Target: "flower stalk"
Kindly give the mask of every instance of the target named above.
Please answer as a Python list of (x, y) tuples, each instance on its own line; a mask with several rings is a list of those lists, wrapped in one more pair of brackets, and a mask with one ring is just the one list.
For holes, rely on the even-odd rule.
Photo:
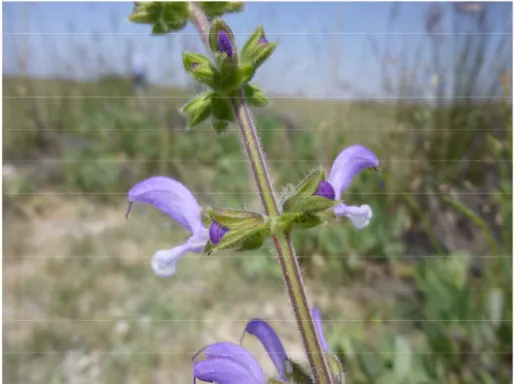
[[(299, 330), (304, 348), (306, 352), (314, 382), (318, 384), (332, 384), (332, 380), (323, 349), (317, 336), (298, 262), (295, 255), (289, 232), (274, 234), (272, 237), (277, 253), (283, 276)], [(240, 127), (240, 132), (255, 179), (265, 212), (268, 217), (276, 218), (281, 214), (276, 200), (269, 174), (251, 113), (245, 99), (243, 90), (239, 90), (239, 96), (230, 97), (235, 115)], [(189, 3), (191, 20), (200, 34), (202, 41), (209, 50), (209, 33), (210, 27), (208, 19), (202, 10), (194, 3)]]

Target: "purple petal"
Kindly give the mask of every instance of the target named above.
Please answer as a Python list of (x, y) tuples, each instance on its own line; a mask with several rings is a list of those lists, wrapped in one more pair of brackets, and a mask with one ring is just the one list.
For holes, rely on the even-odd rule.
[(224, 358), (217, 358), (213, 359), (200, 361), (195, 363), (193, 369), (193, 378), (207, 382), (221, 384), (240, 384), (244, 383), (253, 384), (265, 384), (266, 382), (264, 377), (260, 382), (254, 377), (242, 366), (233, 360)]
[[(242, 368), (235, 371), (239, 376), (239, 372), (246, 372), (246, 380), (241, 381), (247, 383), (254, 382), (260, 384), (266, 382), (266, 378), (261, 368), (251, 354), (244, 347), (228, 342), (222, 342), (208, 345), (203, 351), (208, 361), (217, 360), (229, 360), (241, 367)], [(215, 365), (207, 366), (203, 365), (204, 369), (215, 367)], [(228, 366), (226, 365), (219, 365), (218, 370)], [(225, 381), (213, 380), (221, 384)], [(232, 383), (231, 381), (226, 381), (227, 384)], [(231, 377), (230, 376), (227, 372), (227, 377)], [(203, 380), (199, 375), (198, 378)], [(249, 381), (250, 378), (253, 381)]]
[(331, 352), (330, 347), (329, 347), (324, 335), (322, 324), (321, 314), (317, 308), (312, 308), (311, 311), (316, 329), (316, 332), (320, 341), (322, 348), (327, 352)]
[(333, 200), (335, 199), (335, 193), (334, 189), (331, 184), (323, 180), (319, 184), (318, 188), (314, 194), (320, 196)]
[(378, 167), (379, 163), (378, 159), (375, 154), (365, 147), (360, 145), (353, 145), (343, 150), (337, 157), (334, 162), (327, 181), (332, 185), (335, 191), (335, 198), (340, 199), (341, 195), (349, 186), (354, 176), (359, 172), (367, 168), (374, 168)]
[(193, 233), (203, 228), (201, 216), (201, 209), (192, 193), (181, 183), (171, 178), (158, 176), (149, 178), (140, 182), (131, 188), (128, 194), (128, 198), (129, 202), (144, 203), (150, 204), (167, 214), (184, 227)]
[(261, 37), (258, 42), (258, 44), (266, 44), (270, 42), (265, 38), (265, 37)]
[(351, 220), (353, 225), (358, 229), (362, 229), (368, 226), (372, 217), (372, 211), (370, 206), (366, 205), (361, 205), (360, 207), (354, 206), (349, 206), (342, 203), (339, 204), (333, 209), (336, 216), (339, 217), (343, 216), (347, 217)]
[(229, 58), (233, 58), (233, 50), (232, 43), (229, 36), (228, 35), (225, 31), (221, 30), (218, 33), (218, 48), (220, 52), (225, 53), (226, 53)]
[(254, 319), (246, 324), (245, 331), (253, 335), (258, 338), (268, 353), (278, 372), (281, 380), (287, 380), (287, 355), (283, 345), (272, 327), (266, 322), (260, 319)]
[(215, 221), (214, 220), (209, 228), (209, 235), (211, 242), (215, 245), (219, 243), (219, 242), (222, 238), (229, 230), (229, 229), (222, 226), (217, 222)]

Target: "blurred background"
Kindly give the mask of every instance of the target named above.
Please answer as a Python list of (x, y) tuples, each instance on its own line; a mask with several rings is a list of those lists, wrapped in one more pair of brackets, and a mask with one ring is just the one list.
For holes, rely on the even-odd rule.
[[(241, 46), (258, 24), (263, 24), (269, 40), (280, 42), (275, 54), (260, 70), (255, 80), (273, 101), (271, 109), (255, 110), (257, 124), (277, 191), (304, 178), (313, 167), (322, 163), (327, 169), (343, 147), (357, 142), (370, 147), (381, 159), (381, 182), (373, 171), (360, 174), (342, 198), (353, 205), (370, 204), (374, 216), (369, 228), (357, 232), (348, 221), (297, 233), (294, 240), (312, 302), (322, 311), (329, 345), (341, 356), (348, 383), (511, 383), (512, 338), (512, 3), (247, 3), (245, 12), (226, 16)], [(238, 341), (247, 320), (256, 317), (272, 320), (291, 357), (305, 362), (271, 243), (250, 254), (189, 255), (180, 262), (177, 275), (169, 279), (157, 279), (150, 266), (150, 255), (184, 240), (188, 235), (165, 215), (149, 206), (135, 206), (128, 221), (124, 217), (128, 188), (150, 175), (170, 175), (186, 184), (203, 204), (261, 210), (235, 124), (219, 138), (208, 124), (188, 131), (177, 109), (201, 89), (190, 81), (181, 65), (181, 50), (204, 52), (197, 34), (190, 25), (180, 32), (154, 38), (148, 26), (128, 23), (133, 3), (3, 3), (3, 363), (5, 383), (182, 383), (191, 380), (191, 357), (206, 344), (217, 341)], [(248, 336), (244, 342), (271, 375), (274, 371), (262, 347)]]

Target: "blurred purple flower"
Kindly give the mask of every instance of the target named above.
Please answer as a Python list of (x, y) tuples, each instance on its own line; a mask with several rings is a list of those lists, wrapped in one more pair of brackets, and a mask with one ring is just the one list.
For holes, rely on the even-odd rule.
[(138, 183), (131, 188), (128, 194), (129, 203), (144, 203), (152, 205), (158, 209), (165, 213), (189, 231), (191, 235), (187, 241), (183, 244), (167, 250), (160, 250), (153, 255), (152, 260), (152, 266), (157, 276), (164, 277), (171, 277), (175, 272), (177, 263), (184, 254), (188, 252), (203, 252), (209, 238), (208, 230), (204, 227), (201, 216), (201, 208), (193, 195), (184, 185), (177, 181), (167, 177), (158, 176), (146, 179)]
[(233, 58), (233, 48), (232, 43), (229, 36), (228, 35), (224, 30), (220, 30), (218, 33), (218, 50), (223, 53), (226, 53), (229, 58)]
[[(206, 359), (195, 362), (193, 368), (193, 372), (194, 382), (197, 379), (210, 383), (225, 384), (266, 384), (266, 378), (262, 369), (252, 355), (242, 346), (227, 342), (220, 342), (208, 346), (198, 353), (204, 352)], [(193, 360), (199, 355), (197, 353)]]
[[(337, 157), (334, 162), (327, 181), (322, 181), (318, 189), (314, 194), (335, 200), (339, 200), (342, 194), (349, 186), (357, 173), (367, 168), (378, 168), (379, 161), (375, 154), (365, 147), (360, 145), (353, 145), (343, 150)], [(361, 229), (368, 225), (372, 216), (372, 209), (367, 205), (363, 205), (359, 207), (346, 205), (343, 202), (334, 207), (334, 213), (339, 217), (344, 216), (348, 217), (356, 228)]]
[[(278, 372), (280, 380), (287, 381), (290, 370), (290, 367), (286, 351), (279, 337), (269, 323), (261, 319), (256, 318), (248, 322), (245, 328), (245, 332), (249, 333), (258, 338), (261, 343), (269, 355)], [(316, 329), (316, 332), (322, 347), (326, 352), (331, 353), (331, 351), (327, 343), (323, 332), (321, 316), (319, 310), (313, 307), (311, 311)]]
[(248, 322), (245, 328), (245, 332), (247, 332), (258, 338), (270, 357), (277, 370), (281, 380), (287, 381), (288, 364), (287, 357), (284, 347), (278, 336), (272, 327), (264, 320), (256, 318)]
[(323, 349), (327, 352), (331, 353), (331, 350), (325, 338), (323, 330), (321, 314), (319, 310), (317, 308), (313, 308), (312, 307), (311, 312), (316, 330), (317, 335), (321, 345)]

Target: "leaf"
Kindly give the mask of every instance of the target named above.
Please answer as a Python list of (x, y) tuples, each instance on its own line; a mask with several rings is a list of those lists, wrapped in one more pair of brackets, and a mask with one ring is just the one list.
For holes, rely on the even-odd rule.
[(188, 128), (191, 128), (201, 123), (211, 116), (212, 109), (211, 108), (211, 98), (214, 92), (208, 92), (201, 95), (192, 100), (182, 107), (180, 111), (182, 114), (186, 114), (188, 117)]
[(212, 113), (216, 120), (224, 121), (228, 121), (230, 122), (234, 120), (234, 113), (233, 108), (231, 102), (229, 98), (219, 93), (215, 93), (211, 99)]
[(270, 102), (266, 97), (261, 89), (255, 85), (251, 84), (244, 84), (243, 89), (245, 98), (249, 104), (255, 106), (259, 107), (263, 107), (268, 106)]
[(299, 212), (314, 213), (323, 211), (335, 206), (340, 203), (321, 196), (317, 196), (313, 195), (308, 197), (302, 198), (298, 198), (294, 200), (288, 204), (284, 204), (284, 211), (289, 212)]
[(205, 211), (210, 215), (211, 219), (217, 221), (221, 225), (227, 228), (231, 229), (239, 227), (249, 225), (247, 224), (259, 225), (263, 224), (264, 220), (263, 216), (257, 213), (240, 210), (236, 210), (230, 209), (209, 207)]
[(481, 217), (466, 206), (457, 200), (446, 196), (443, 200), (451, 205), (458, 211), (469, 219), (482, 230), (488, 241), (492, 251), (495, 256), (500, 256), (500, 251), (496, 240), (489, 226)]
[(296, 186), (294, 191), (291, 197), (290, 197), (284, 202), (283, 207), (284, 211), (290, 211), (293, 204), (295, 204), (295, 201), (301, 198), (308, 197), (312, 196), (318, 188), (320, 183), (325, 177), (324, 170), (322, 169), (318, 169), (313, 172)]
[(301, 365), (289, 359), (287, 361), (290, 365), (290, 370), (288, 373), (288, 382), (296, 384), (314, 384), (314, 380), (310, 376), (308, 372)]
[(238, 247), (242, 244), (244, 244), (244, 241), (262, 231), (266, 231), (269, 229), (265, 223), (261, 225), (250, 229), (244, 228), (232, 229), (225, 234), (220, 241), (211, 251), (211, 253), (230, 248), (234, 248)]

